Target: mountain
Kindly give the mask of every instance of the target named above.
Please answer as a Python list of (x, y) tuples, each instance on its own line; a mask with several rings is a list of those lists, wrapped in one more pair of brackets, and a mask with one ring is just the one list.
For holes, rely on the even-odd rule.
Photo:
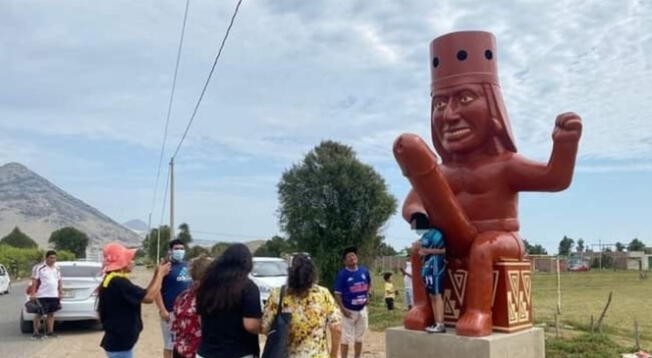
[(139, 219), (133, 219), (126, 222), (122, 223), (123, 226), (134, 231), (139, 234), (146, 234), (148, 230), (148, 228), (147, 223)]
[(86, 233), (90, 239), (89, 248), (92, 254), (96, 255), (104, 243), (118, 241), (128, 246), (141, 246), (142, 239), (134, 232), (122, 226), (96, 209), (67, 193), (50, 182), (19, 163), (9, 163), (0, 167), (0, 236), (6, 235), (16, 226), (36, 241), (40, 247), (48, 247), (48, 240), (52, 231), (68, 226), (72, 226)]

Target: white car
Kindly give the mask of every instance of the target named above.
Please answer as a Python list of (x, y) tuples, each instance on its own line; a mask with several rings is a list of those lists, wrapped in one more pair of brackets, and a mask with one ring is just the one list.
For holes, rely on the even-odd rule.
[(5, 267), (1, 263), (0, 266), (0, 295), (4, 294), (8, 294), (10, 290), (11, 281), (9, 273)]
[[(61, 309), (54, 314), (55, 321), (67, 321), (100, 320), (96, 310), (97, 290), (101, 282), (103, 276), (101, 263), (97, 262), (71, 261), (56, 262), (60, 269), (62, 280), (62, 288)], [(20, 328), (23, 333), (28, 333), (32, 332), (32, 321), (35, 315), (28, 313), (23, 305), (20, 318)], [(26, 301), (30, 297), (26, 294)]]
[(262, 257), (253, 257), (253, 269), (250, 277), (259, 288), (261, 299), (261, 305), (264, 306), (270, 294), (272, 289), (280, 287), (287, 283), (288, 271), (288, 266), (286, 261), (280, 258)]

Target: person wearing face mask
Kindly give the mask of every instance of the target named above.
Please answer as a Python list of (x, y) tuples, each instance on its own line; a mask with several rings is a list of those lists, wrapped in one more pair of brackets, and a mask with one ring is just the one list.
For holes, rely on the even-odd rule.
[(417, 251), (421, 259), (421, 277), (429, 295), (431, 305), (434, 318), (434, 324), (425, 328), (428, 333), (445, 333), (446, 329), (444, 323), (443, 287), (446, 269), (445, 256), (446, 251), (444, 238), (442, 232), (435, 228), (417, 229), (416, 231), (420, 238), (413, 245), (413, 250)]
[(164, 345), (163, 358), (173, 358), (174, 336), (171, 331), (173, 319), (173, 309), (176, 298), (184, 291), (190, 287), (192, 280), (189, 270), (187, 261), (185, 261), (185, 245), (180, 239), (174, 239), (169, 244), (169, 260), (171, 264), (170, 272), (164, 278), (161, 287), (160, 293), (156, 300), (161, 320), (161, 327)]

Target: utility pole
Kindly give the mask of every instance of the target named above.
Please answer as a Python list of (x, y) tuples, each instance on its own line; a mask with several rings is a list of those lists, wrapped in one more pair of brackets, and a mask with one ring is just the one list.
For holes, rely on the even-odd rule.
[(158, 265), (160, 258), (160, 240), (161, 226), (159, 225), (157, 232), (157, 248), (156, 261)]
[(174, 240), (175, 235), (174, 216), (174, 156), (170, 160), (170, 236), (169, 240), (171, 241)]
[(601, 240), (599, 240), (599, 245), (598, 243), (600, 250), (599, 263), (599, 267), (601, 271), (602, 269), (602, 251), (603, 251), (602, 247)]

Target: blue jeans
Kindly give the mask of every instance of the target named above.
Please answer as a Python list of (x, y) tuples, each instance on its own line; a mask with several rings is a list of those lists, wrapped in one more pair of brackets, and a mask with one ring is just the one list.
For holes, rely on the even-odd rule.
[(105, 351), (107, 355), (108, 358), (133, 358), (133, 349), (128, 351), (123, 351), (113, 352)]

